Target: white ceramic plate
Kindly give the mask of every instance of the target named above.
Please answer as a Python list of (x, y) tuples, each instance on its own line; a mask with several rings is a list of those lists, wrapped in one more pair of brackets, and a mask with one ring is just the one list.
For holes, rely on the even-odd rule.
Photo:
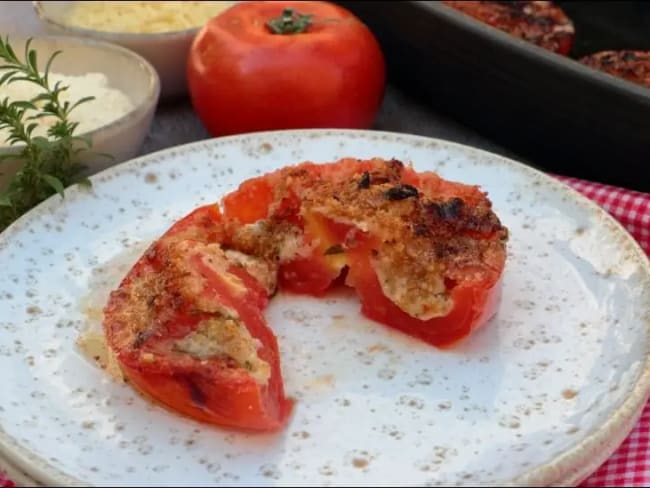
[[(0, 423), (0, 453), (35, 479), (49, 484), (138, 485), (298, 485), (575, 484), (597, 467), (617, 447), (634, 423), (648, 394), (649, 263), (639, 248), (613, 219), (567, 187), (527, 167), (484, 152), (437, 140), (389, 133), (344, 131), (300, 131), (256, 134), (202, 142), (160, 152), (111, 169), (93, 178), (94, 192), (71, 189), (65, 200), (51, 199), (0, 236)], [(127, 386), (115, 384), (77, 350), (75, 343), (80, 327), (101, 320), (100, 310), (109, 292), (148, 244), (177, 219), (199, 205), (216, 200), (250, 176), (301, 160), (328, 161), (345, 156), (411, 159), (417, 169), (437, 170), (445, 177), (484, 186), (492, 198), (496, 212), (511, 231), (503, 297), (498, 315), (483, 329), (452, 351), (441, 352), (360, 317), (355, 297), (341, 294), (322, 300), (279, 295), (268, 309), (268, 319), (279, 337), (287, 392), (299, 400), (287, 431), (274, 435), (240, 434), (200, 425), (147, 403)]]

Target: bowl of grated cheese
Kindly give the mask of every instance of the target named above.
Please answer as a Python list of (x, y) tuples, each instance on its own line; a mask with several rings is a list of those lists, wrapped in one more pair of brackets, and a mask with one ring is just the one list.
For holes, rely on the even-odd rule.
[[(86, 175), (93, 174), (115, 164), (132, 158), (138, 154), (148, 133), (159, 97), (160, 81), (154, 68), (139, 55), (117, 45), (88, 39), (56, 36), (45, 36), (32, 39), (30, 47), (36, 51), (41, 73), (47, 60), (55, 51), (61, 51), (49, 68), (49, 82), (52, 87), (58, 82), (68, 88), (60, 94), (60, 101), (73, 103), (85, 97), (92, 96), (93, 100), (78, 105), (70, 114), (70, 121), (79, 123), (74, 135), (86, 137), (92, 141), (91, 151), (80, 152), (79, 161), (87, 167)], [(0, 100), (7, 98), (11, 101), (21, 101), (32, 100), (42, 92), (42, 88), (27, 81), (15, 81), (8, 84), (0, 84)], [(20, 167), (20, 161), (9, 159), (0, 163), (0, 190), (5, 188), (10, 178)], [(6, 142), (9, 132), (5, 129), (0, 129), (0, 155), (18, 153), (20, 145), (10, 145)], [(51, 116), (34, 120), (38, 124), (32, 135), (47, 137), (47, 130), (55, 120)], [(21, 60), (26, 38), (13, 36), (8, 39)], [(38, 112), (27, 110), (24, 119)], [(107, 158), (100, 153), (109, 154), (112, 158)], [(37, 108), (43, 102), (36, 102)]]
[(139, 53), (152, 64), (158, 72), (161, 82), (161, 97), (168, 99), (185, 95), (187, 91), (186, 72), (187, 59), (192, 41), (200, 29), (211, 19), (237, 2), (230, 1), (34, 1), (32, 5), (49, 33), (89, 37), (118, 44)]

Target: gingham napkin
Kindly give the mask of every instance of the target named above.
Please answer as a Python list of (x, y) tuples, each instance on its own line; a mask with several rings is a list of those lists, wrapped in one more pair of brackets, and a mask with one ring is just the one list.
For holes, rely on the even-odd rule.
[[(593, 474), (583, 482), (582, 486), (588, 487), (625, 486), (641, 487), (650, 485), (650, 403), (647, 403), (641, 418), (629, 436), (617, 451)], [(598, 204), (618, 220), (639, 243), (648, 256), (650, 256), (650, 194), (636, 192), (625, 189), (559, 176), (557, 177)]]
[[(650, 402), (646, 407), (640, 420), (626, 440), (604, 465), (582, 483), (583, 487), (627, 486), (650, 486)], [(644, 251), (650, 256), (650, 194), (641, 193), (614, 187), (561, 176), (556, 177), (597, 203), (622, 223), (640, 244)], [(0, 465), (0, 487), (13, 487), (14, 483), (3, 474)]]

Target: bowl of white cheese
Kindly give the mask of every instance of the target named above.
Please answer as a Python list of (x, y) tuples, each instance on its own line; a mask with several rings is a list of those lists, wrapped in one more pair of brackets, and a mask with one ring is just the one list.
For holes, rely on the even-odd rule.
[(187, 60), (193, 39), (208, 20), (230, 7), (237, 2), (227, 1), (33, 1), (33, 5), (46, 30), (50, 33), (92, 38), (118, 44), (140, 54), (155, 67), (161, 80), (161, 97), (167, 99), (184, 96), (187, 92), (186, 69)]
[[(73, 135), (88, 138), (92, 143), (90, 150), (79, 152), (78, 161), (86, 167), (85, 174), (90, 175), (138, 155), (150, 127), (160, 94), (160, 81), (156, 71), (151, 64), (139, 55), (117, 45), (88, 39), (57, 36), (44, 36), (31, 39), (30, 48), (36, 51), (39, 71), (43, 71), (47, 61), (56, 51), (60, 51), (49, 68), (49, 82), (52, 87), (58, 82), (68, 88), (60, 94), (60, 101), (72, 103), (86, 97), (94, 98), (75, 107), (69, 115), (70, 121), (79, 123)], [(31, 101), (42, 92), (42, 88), (28, 81), (17, 81), (0, 84), (0, 100), (7, 98), (11, 101)], [(19, 160), (8, 159), (0, 162), (0, 190), (4, 189), (12, 175), (19, 169), (21, 164)], [(20, 144), (12, 145), (6, 141), (9, 133), (6, 129), (0, 129), (0, 154), (15, 154), (21, 150)], [(33, 135), (47, 137), (47, 130), (56, 121), (52, 116), (37, 119)], [(9, 42), (21, 60), (27, 38), (10, 35)], [(24, 119), (39, 112), (37, 102), (37, 111), (29, 110), (24, 114)]]

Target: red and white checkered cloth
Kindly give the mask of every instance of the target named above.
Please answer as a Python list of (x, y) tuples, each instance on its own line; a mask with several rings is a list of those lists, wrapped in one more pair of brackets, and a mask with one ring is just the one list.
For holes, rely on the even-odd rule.
[(7, 479), (5, 474), (1, 471), (0, 472), (0, 487), (4, 487), (11, 488), (15, 486), (13, 482), (11, 480)]
[[(650, 485), (650, 402), (646, 407), (640, 420), (626, 440), (604, 465), (582, 483), (583, 487), (630, 486), (638, 487)], [(614, 187), (561, 176), (557, 177), (597, 203), (622, 223), (640, 244), (646, 253), (650, 256), (650, 194), (641, 193)], [(5, 477), (0, 469), (0, 487), (13, 487), (14, 483)]]
[[(603, 487), (610, 486), (641, 487), (650, 485), (650, 403), (647, 403), (641, 418), (629, 436), (615, 453), (593, 474), (582, 483), (583, 487)], [(636, 192), (628, 190), (566, 177), (557, 177), (601, 206), (625, 226), (630, 233), (639, 243), (648, 256), (650, 256), (650, 194)]]

